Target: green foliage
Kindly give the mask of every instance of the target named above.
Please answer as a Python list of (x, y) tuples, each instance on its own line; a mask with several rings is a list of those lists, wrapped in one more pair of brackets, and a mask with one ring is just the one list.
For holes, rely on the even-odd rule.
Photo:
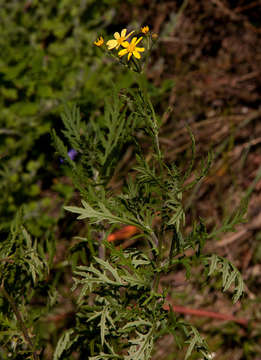
[(225, 218), (223, 223), (221, 227), (219, 229), (215, 228), (213, 230), (209, 235), (210, 239), (212, 237), (216, 237), (221, 233), (230, 232), (235, 230), (235, 226), (238, 224), (246, 222), (247, 220), (245, 217), (246, 212), (248, 204), (249, 197), (248, 193), (247, 195), (243, 197), (238, 207), (239, 208), (236, 208), (234, 212)]
[[(125, 351), (126, 347), (125, 343), (127, 338), (131, 345), (124, 359), (147, 359), (152, 349), (152, 340), (154, 324), (157, 319), (154, 319), (155, 315), (154, 307), (150, 308), (150, 304), (145, 304), (146, 299), (150, 296), (150, 284), (152, 280), (152, 272), (147, 272), (148, 268), (152, 266), (151, 262), (144, 254), (134, 250), (123, 253), (115, 250), (111, 248), (112, 256), (107, 261), (94, 257), (94, 265), (78, 267), (75, 272), (75, 279), (74, 290), (80, 286), (81, 292), (78, 302), (82, 309), (78, 315), (80, 324), (87, 322), (90, 329), (96, 329), (96, 335), (94, 341), (96, 349), (89, 349), (91, 358), (95, 358), (94, 354), (99, 349), (98, 353), (103, 351), (108, 356), (114, 357), (116, 353), (120, 353)], [(96, 294), (93, 306), (88, 306), (85, 300), (91, 292)], [(110, 343), (110, 337), (114, 338), (113, 344)], [(138, 344), (140, 347), (139, 352), (136, 351)], [(143, 298), (138, 294), (143, 291)], [(134, 304), (135, 299), (139, 298), (138, 302)], [(149, 317), (148, 312), (152, 314)]]
[(227, 291), (231, 286), (233, 284), (235, 284), (234, 294), (233, 299), (234, 303), (238, 301), (242, 294), (244, 285), (243, 286), (243, 281), (242, 277), (240, 273), (230, 261), (214, 254), (209, 258), (210, 262), (208, 275), (210, 276), (215, 273), (221, 273), (222, 275), (222, 281), (223, 291)]
[(22, 210), (17, 213), (16, 217), (12, 223), (9, 236), (0, 243), (0, 271), (1, 275), (0, 279), (1, 283), (0, 290), (0, 312), (2, 315), (2, 319), (0, 327), (0, 342), (6, 346), (7, 352), (1, 353), (8, 358), (8, 350), (11, 355), (14, 351), (17, 354), (23, 353), (26, 358), (31, 358), (36, 359), (36, 344), (33, 342), (31, 334), (29, 335), (27, 328), (32, 327), (31, 331), (34, 333), (34, 328), (36, 323), (36, 319), (43, 313), (49, 311), (48, 307), (29, 312), (28, 307), (33, 297), (37, 296), (41, 287), (41, 282), (45, 279), (49, 272), (48, 262), (44, 255), (39, 251), (37, 242), (33, 240), (23, 225), (24, 220)]
[[(159, 146), (158, 135), (158, 123), (151, 103), (139, 88), (130, 94), (126, 93), (120, 102), (115, 91), (114, 101), (105, 105), (104, 119), (98, 119), (88, 124), (88, 139), (82, 147), (79, 161), (73, 163), (68, 158), (68, 165), (72, 165), (75, 178), (84, 178), (83, 163), (95, 170), (89, 173), (90, 176), (80, 188), (83, 197), (81, 206), (66, 206), (65, 210), (78, 214), (78, 220), (87, 219), (90, 226), (94, 226), (101, 235), (102, 243), (96, 242), (97, 249), (102, 256), (92, 255), (89, 265), (80, 265), (74, 271), (74, 282), (73, 291), (78, 291), (78, 308), (76, 325), (72, 338), (79, 338), (71, 344), (68, 335), (62, 337), (56, 352), (60, 354), (69, 353), (75, 348), (89, 354), (91, 359), (119, 358), (124, 359), (150, 359), (155, 341), (160, 333), (181, 333), (188, 343), (186, 359), (195, 351), (200, 353), (206, 359), (210, 358), (206, 344), (194, 327), (174, 318), (173, 313), (163, 310), (162, 306), (165, 301), (166, 291), (159, 292), (159, 283), (161, 275), (174, 271), (177, 266), (184, 265), (189, 279), (192, 273), (192, 267), (201, 263), (206, 267), (208, 276), (221, 272), (224, 292), (235, 282), (234, 301), (238, 300), (243, 290), (242, 278), (236, 268), (227, 260), (215, 255), (210, 256), (203, 253), (205, 243), (209, 237), (214, 236), (214, 232), (209, 234), (202, 219), (195, 223), (190, 234), (184, 235), (185, 213), (182, 202), (182, 192), (191, 190), (206, 174), (211, 162), (211, 156), (202, 165), (194, 183), (184, 186), (184, 182), (194, 169), (193, 159), (187, 170), (165, 163)], [(131, 138), (136, 150), (136, 163), (120, 194), (109, 189), (109, 176), (114, 175), (113, 171), (104, 171), (105, 160), (114, 147), (120, 149), (120, 153)], [(148, 245), (146, 252), (117, 250), (105, 240), (112, 229), (119, 224), (132, 225), (139, 229)], [(75, 108), (67, 109), (63, 119), (66, 129), (64, 133), (70, 146), (76, 141), (74, 134), (76, 126), (80, 129), (84, 127)], [(154, 154), (150, 161), (145, 160), (142, 148), (136, 132), (140, 130), (151, 137)], [(221, 230), (226, 231), (242, 219), (246, 207), (244, 203), (231, 219), (225, 221)], [(54, 140), (58, 151), (65, 153), (63, 141), (54, 132)], [(192, 249), (196, 254), (189, 258), (184, 255), (184, 250)], [(134, 127), (119, 126), (119, 120), (127, 125), (129, 116)], [(130, 115), (124, 109), (129, 107), (130, 99), (132, 111)], [(83, 340), (82, 334), (88, 339), (94, 339), (92, 343)], [(194, 140), (191, 133), (193, 148), (193, 157), (195, 153)], [(166, 251), (170, 254), (167, 260), (163, 257)], [(110, 128), (115, 134), (115, 140), (110, 133)], [(154, 222), (157, 217), (162, 220)]]

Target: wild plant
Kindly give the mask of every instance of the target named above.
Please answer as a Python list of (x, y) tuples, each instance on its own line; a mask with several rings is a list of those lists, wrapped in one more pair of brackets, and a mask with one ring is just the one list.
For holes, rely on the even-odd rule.
[[(104, 99), (104, 112), (84, 121), (78, 107), (66, 105), (62, 117), (64, 128), (60, 135), (53, 131), (53, 141), (57, 151), (71, 170), (73, 181), (81, 199), (81, 205), (64, 206), (64, 210), (78, 215), (77, 220), (86, 221), (86, 236), (76, 236), (77, 245), (86, 251), (73, 266), (73, 286), (71, 290), (76, 302), (73, 325), (66, 328), (57, 343), (53, 359), (81, 359), (100, 360), (107, 359), (146, 360), (151, 359), (155, 343), (162, 335), (171, 334), (179, 347), (187, 347), (185, 360), (197, 351), (203, 359), (211, 359), (207, 344), (195, 327), (173, 311), (167, 299), (170, 289), (161, 283), (161, 277), (183, 267), (186, 271), (187, 281), (193, 278), (193, 268), (201, 266), (207, 284), (212, 276), (221, 276), (223, 291), (232, 288), (234, 302), (238, 301), (243, 291), (243, 282), (240, 273), (229, 260), (214, 254), (205, 253), (204, 248), (206, 241), (210, 241), (224, 232), (233, 231), (235, 225), (243, 221), (247, 205), (247, 198), (243, 199), (239, 207), (223, 223), (221, 227), (208, 230), (202, 218), (195, 219), (191, 232), (186, 231), (186, 213), (183, 202), (184, 194), (191, 192), (208, 173), (212, 159), (211, 151), (198, 170), (195, 164), (195, 141), (192, 132), (187, 128), (191, 141), (191, 161), (183, 167), (166, 161), (159, 139), (161, 119), (156, 113), (148, 92), (145, 71), (151, 50), (157, 38), (146, 26), (140, 30), (129, 32), (125, 29), (106, 42), (101, 36), (95, 41), (96, 45), (127, 68), (136, 79), (136, 86), (129, 89), (118, 89), (117, 84), (112, 87), (112, 97)], [(25, 268), (20, 268), (26, 279), (31, 276), (32, 287), (48, 265), (48, 261), (44, 259), (44, 249), (39, 254), (30, 241), (29, 235), (18, 220), (8, 239), (1, 244), (1, 287), (4, 304), (13, 310), (18, 322), (18, 318), (12, 303), (16, 301), (22, 306), (18, 288), (16, 297), (13, 293), (13, 285), (8, 268), (18, 269), (21, 263), (21, 252), (27, 254)], [(125, 250), (108, 241), (110, 234), (123, 225), (135, 227), (139, 246)], [(120, 189), (114, 185), (115, 179), (119, 178), (119, 165), (125, 153), (131, 146), (136, 157)], [(29, 349), (28, 358), (38, 359), (40, 355), (40, 345), (36, 346), (27, 330), (23, 331), (24, 322), (20, 323), (25, 345)], [(13, 326), (7, 318), (3, 318), (6, 328)], [(76, 159), (71, 157), (68, 149), (75, 149)], [(144, 145), (145, 141), (150, 144), (149, 152)], [(26, 252), (25, 246), (33, 250)], [(51, 248), (51, 259), (55, 251)]]

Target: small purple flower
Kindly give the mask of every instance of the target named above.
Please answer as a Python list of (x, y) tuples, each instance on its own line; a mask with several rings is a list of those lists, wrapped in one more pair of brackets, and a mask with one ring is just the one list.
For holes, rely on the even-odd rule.
[(70, 160), (74, 160), (77, 154), (77, 151), (74, 149), (70, 149), (68, 153), (68, 156), (72, 159)]
[[(77, 151), (74, 149), (70, 149), (68, 152), (68, 157), (69, 155), (70, 159), (74, 161), (76, 156), (77, 156)], [(60, 162), (63, 163), (64, 163), (64, 159), (60, 158)]]

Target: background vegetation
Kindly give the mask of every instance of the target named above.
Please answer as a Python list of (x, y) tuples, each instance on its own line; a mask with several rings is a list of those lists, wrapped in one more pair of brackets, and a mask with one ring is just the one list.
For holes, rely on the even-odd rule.
[[(164, 279), (173, 286), (172, 299), (176, 305), (228, 314), (249, 320), (247, 328), (233, 321), (222, 322), (208, 317), (192, 316), (185, 311), (185, 316), (204, 333), (216, 359), (259, 359), (261, 352), (259, 343), (261, 310), (258, 290), (260, 286), (261, 232), (260, 204), (261, 200), (261, 182), (255, 180), (260, 172), (261, 154), (260, 92), (261, 86), (260, 66), (261, 56), (260, 2), (214, 0), (162, 1), (80, 1), (62, 0), (58, 2), (30, 0), (14, 1), (0, 1), (0, 94), (0, 182), (1, 242), (15, 240), (31, 250), (34, 237), (43, 254), (48, 253), (47, 265), (51, 270), (47, 280), (30, 268), (22, 268), (17, 276), (32, 276), (32, 284), (38, 279), (37, 295), (31, 299), (30, 309), (35, 312), (28, 325), (29, 331), (35, 319), (42, 319), (37, 330), (42, 336), (45, 349), (43, 359), (51, 359), (61, 331), (72, 326), (75, 304), (68, 291), (72, 285), (70, 269), (81, 254), (81, 249), (76, 248), (73, 236), (84, 236), (87, 227), (75, 221), (72, 215), (64, 213), (63, 206), (80, 199), (72, 184), (70, 172), (55, 151), (50, 134), (52, 128), (61, 136), (62, 123), (60, 115), (64, 103), (76, 103), (86, 121), (100, 117), (104, 108), (104, 100), (111, 92), (112, 83), (117, 81), (119, 88), (132, 87), (133, 79), (128, 73), (104, 56), (92, 43), (99, 34), (106, 35), (125, 27), (137, 27), (145, 23), (160, 36), (151, 58), (147, 74), (149, 92), (158, 113), (164, 115), (160, 138), (167, 160), (185, 164), (190, 156), (190, 140), (184, 125), (189, 124), (195, 136), (199, 158), (212, 148), (215, 154), (215, 161), (210, 174), (184, 203), (189, 215), (187, 225), (188, 232), (195, 216), (210, 218), (207, 228), (220, 224), (223, 218), (233, 210), (251, 185), (253, 192), (250, 200), (247, 224), (238, 227), (236, 233), (208, 243), (209, 250), (228, 257), (241, 271), (247, 286), (244, 298), (233, 307), (228, 297), (215, 291), (220, 285), (214, 281), (207, 293), (199, 274), (195, 283), (185, 287), (185, 275), (182, 269), (173, 277)], [(15, 359), (20, 340), (13, 321), (1, 316), (0, 357)], [(164, 336), (156, 348), (155, 359), (183, 359), (183, 353), (174, 346), (172, 338)], [(134, 150), (131, 145), (118, 165), (119, 175), (111, 185), (120, 188), (130, 168), (134, 163)], [(11, 349), (8, 344), (7, 327), (14, 327)], [(13, 264), (0, 261), (2, 275)], [(144, 149), (150, 157), (149, 141), (144, 135)], [(17, 288), (17, 300), (23, 297), (22, 288)], [(18, 231), (21, 221), (25, 228), (22, 235)], [(0, 297), (0, 305), (4, 311), (5, 301)], [(52, 293), (54, 282), (59, 292)], [(137, 240), (134, 247), (139, 247), (143, 244)], [(123, 246), (129, 246), (126, 238)]]

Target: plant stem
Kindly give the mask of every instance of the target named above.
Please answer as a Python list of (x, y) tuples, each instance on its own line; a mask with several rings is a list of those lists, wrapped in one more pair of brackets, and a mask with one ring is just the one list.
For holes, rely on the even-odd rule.
[(39, 357), (34, 348), (34, 346), (29, 335), (26, 327), (23, 320), (21, 315), (14, 301), (10, 295), (9, 295), (4, 286), (4, 282), (2, 280), (2, 283), (0, 289), (12, 308), (14, 312), (21, 329), (23, 333), (25, 339), (30, 347), (32, 351), (33, 359), (35, 360), (39, 360)]
[(139, 85), (140, 89), (140, 93), (142, 98), (144, 102), (144, 105), (149, 107), (149, 112), (151, 113), (147, 115), (150, 119), (150, 124), (153, 135), (154, 149), (158, 158), (159, 166), (162, 174), (163, 169), (162, 158), (162, 154), (160, 150), (159, 140), (158, 133), (158, 124), (155, 111), (153, 105), (151, 101), (145, 85), (145, 77), (143, 74), (139, 74), (138, 78), (137, 76), (137, 81)]
[[(157, 237), (153, 231), (153, 238), (155, 242), (155, 238), (158, 246), (158, 252), (156, 260), (156, 266), (158, 269), (161, 265), (162, 253), (162, 237), (158, 238)], [(160, 279), (160, 272), (157, 272), (155, 276), (154, 282), (152, 288), (153, 291), (158, 292), (159, 283)]]

